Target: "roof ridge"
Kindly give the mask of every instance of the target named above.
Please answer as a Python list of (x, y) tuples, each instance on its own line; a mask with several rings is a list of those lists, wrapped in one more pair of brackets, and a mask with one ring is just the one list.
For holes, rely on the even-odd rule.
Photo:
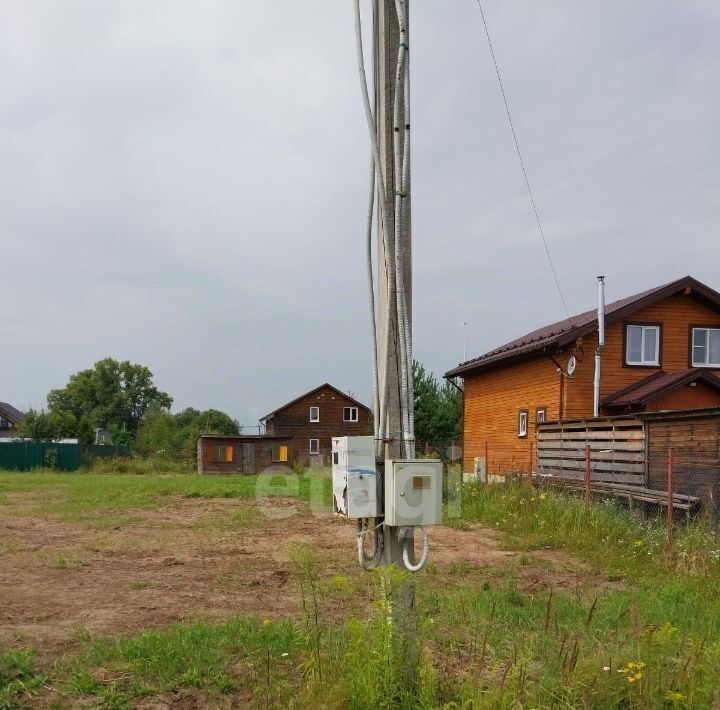
[[(590, 309), (580, 313), (535, 329), (484, 353), (484, 354), (461, 363), (446, 373), (446, 377), (454, 377), (478, 366), (502, 361), (513, 354), (519, 355), (537, 350), (540, 344), (550, 345), (560, 336), (574, 335), (578, 337), (593, 329), (597, 321), (597, 309)], [(716, 303), (720, 310), (720, 294), (691, 276), (687, 275), (626, 297), (615, 300), (605, 306), (606, 320), (612, 321), (615, 319), (607, 317), (630, 308), (630, 310), (656, 295), (661, 294), (685, 287), (690, 287), (697, 291), (701, 291), (705, 297)]]

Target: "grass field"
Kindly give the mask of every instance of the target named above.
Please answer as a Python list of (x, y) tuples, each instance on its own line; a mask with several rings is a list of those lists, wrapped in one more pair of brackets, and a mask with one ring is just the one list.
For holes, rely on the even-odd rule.
[(318, 474), (284, 477), (202, 477), (189, 474), (0, 474), (0, 707), (205, 708), (225, 707), (432, 708), (591, 708), (720, 707), (720, 538), (711, 526), (697, 521), (678, 531), (673, 550), (666, 549), (662, 525), (637, 519), (612, 504), (596, 503), (587, 511), (578, 500), (524, 486), (462, 487), (462, 514), (431, 533), (431, 563), (414, 578), (418, 615), (416, 662), (409, 666), (389, 623), (394, 588), (402, 575), (360, 572), (355, 562), (355, 528), (329, 514), (329, 480)]

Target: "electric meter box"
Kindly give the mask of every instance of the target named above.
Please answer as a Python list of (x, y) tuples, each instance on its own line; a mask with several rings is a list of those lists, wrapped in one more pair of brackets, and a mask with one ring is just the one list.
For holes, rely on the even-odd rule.
[(385, 465), (385, 524), (391, 526), (423, 526), (442, 524), (442, 491), (443, 469), (441, 460), (424, 459), (422, 460), (386, 460)]
[(334, 512), (350, 518), (373, 518), (378, 516), (378, 490), (375, 459), (375, 446), (374, 437), (368, 436), (346, 437), (332, 438), (332, 471)]

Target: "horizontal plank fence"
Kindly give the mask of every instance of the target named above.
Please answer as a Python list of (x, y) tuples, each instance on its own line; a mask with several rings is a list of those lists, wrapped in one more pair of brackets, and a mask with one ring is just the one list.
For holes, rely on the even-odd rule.
[(645, 431), (643, 422), (633, 418), (621, 419), (604, 418), (589, 420), (578, 420), (566, 422), (552, 422), (539, 425), (537, 433), (537, 469), (540, 476), (557, 478), (566, 481), (584, 481), (586, 477), (586, 447), (590, 453), (590, 482), (594, 484), (621, 484), (642, 487), (646, 485), (646, 458)]

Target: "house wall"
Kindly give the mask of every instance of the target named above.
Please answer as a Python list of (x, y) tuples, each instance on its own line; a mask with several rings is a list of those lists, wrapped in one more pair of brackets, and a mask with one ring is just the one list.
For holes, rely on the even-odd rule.
[[(291, 465), (293, 452), (290, 438), (271, 438), (227, 437), (219, 436), (215, 437), (202, 437), (198, 439), (197, 461), (198, 473), (210, 473), (235, 474), (243, 472), (243, 445), (250, 442), (254, 447), (254, 453), (255, 473), (260, 473), (271, 468), (285, 468)], [(218, 462), (209, 460), (209, 449), (214, 446), (228, 446), (233, 449), (232, 462)], [(288, 447), (288, 461), (284, 463), (272, 460), (273, 446), (284, 445)]]
[[(339, 394), (331, 388), (323, 388), (276, 412), (267, 425), (267, 433), (280, 436), (293, 437), (293, 457), (305, 463), (309, 462), (309, 438), (319, 438), (320, 452), (328, 456), (332, 446), (331, 438), (335, 436), (361, 436), (371, 434), (369, 411), (363, 407), (358, 407), (358, 423), (343, 422), (343, 408), (347, 406), (357, 406), (355, 402)], [(310, 422), (310, 406), (318, 406), (320, 410), (320, 421), (316, 423)]]
[[(527, 471), (531, 464), (530, 446), (535, 443), (535, 410), (540, 407), (547, 407), (546, 420), (559, 419), (560, 384), (556, 366), (545, 353), (529, 361), (465, 376), (464, 426), (464, 471), (473, 471), (473, 458), (485, 455), (485, 442), (488, 442), (487, 471), (491, 474), (515, 470)], [(690, 366), (690, 324), (714, 325), (720, 327), (720, 315), (687, 295), (679, 294), (665, 299), (634, 314), (627, 322), (662, 322), (660, 367), (624, 367), (624, 322), (613, 323), (606, 328), (606, 343), (602, 359), (601, 399), (658, 371), (674, 372), (687, 370)], [(593, 411), (594, 352), (598, 341), (597, 332), (584, 337), (580, 353), (571, 347), (554, 356), (563, 366), (574, 352), (578, 361), (574, 378), (563, 378), (563, 419), (592, 417)], [(719, 401), (709, 390), (699, 385), (695, 388), (685, 388), (657, 402), (661, 409), (712, 406)], [(529, 411), (528, 438), (518, 438), (518, 415), (521, 408)], [(720, 377), (720, 369), (712, 373)]]
[[(687, 370), (690, 366), (690, 324), (705, 324), (720, 327), (720, 315), (687, 295), (679, 294), (665, 299), (633, 314), (626, 322), (662, 322), (660, 367), (628, 367), (624, 365), (624, 322), (613, 323), (606, 328), (606, 342), (602, 357), (601, 384), (601, 399), (660, 370), (669, 373)], [(567, 382), (564, 413), (563, 418), (582, 418), (592, 416), (593, 403), (594, 354), (598, 339), (596, 332), (583, 339), (584, 356), (577, 366), (575, 376)], [(720, 375), (720, 370), (709, 370), (716, 375)], [(695, 408), (703, 404), (689, 404)]]
[(652, 412), (656, 412), (668, 410), (690, 409), (704, 407), (720, 407), (720, 393), (716, 392), (698, 381), (697, 386), (693, 387), (686, 385), (681, 387), (658, 399), (648, 403), (645, 411)]
[[(534, 454), (536, 431), (536, 409), (546, 408), (546, 420), (557, 419), (559, 410), (560, 380), (556, 365), (549, 358), (544, 358), (466, 377), (464, 387), (464, 439), (463, 469), (468, 472), (473, 470), (473, 458), (485, 456), (487, 442), (487, 470), (489, 474), (503, 473), (515, 470), (529, 471)], [(518, 438), (518, 417), (521, 409), (529, 410), (527, 438)]]

